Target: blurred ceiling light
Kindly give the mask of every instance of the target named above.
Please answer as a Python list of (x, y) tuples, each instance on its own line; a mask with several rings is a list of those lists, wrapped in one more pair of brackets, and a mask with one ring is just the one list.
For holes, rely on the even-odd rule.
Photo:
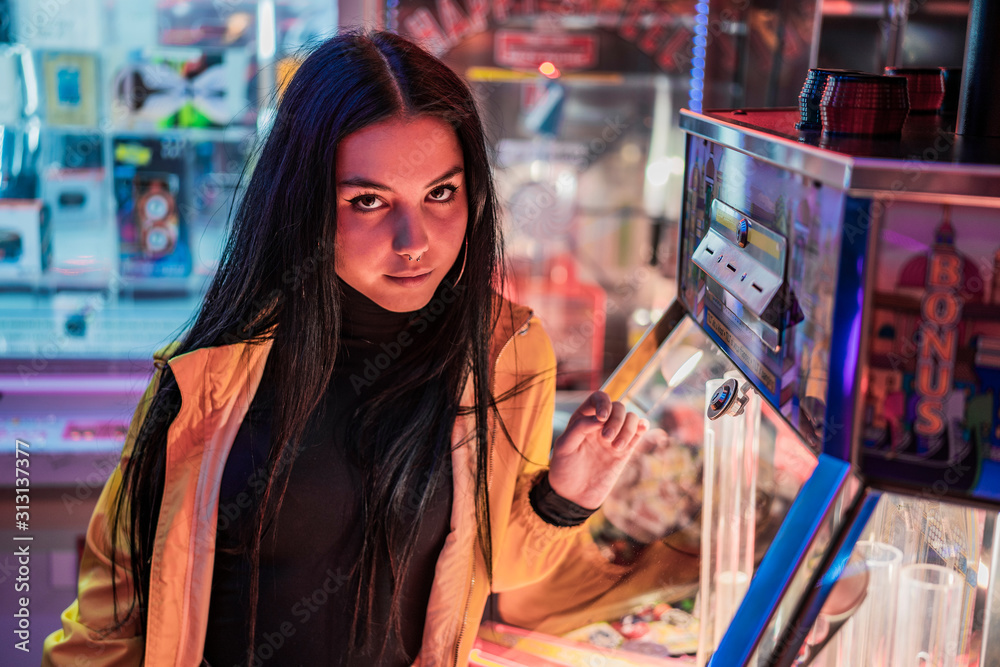
[(561, 75), (559, 71), (554, 64), (548, 61), (545, 61), (539, 65), (538, 69), (540, 73), (549, 78), (557, 78)]

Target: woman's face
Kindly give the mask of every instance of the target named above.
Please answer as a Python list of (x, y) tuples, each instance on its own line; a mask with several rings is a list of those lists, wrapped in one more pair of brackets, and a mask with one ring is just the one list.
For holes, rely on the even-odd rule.
[(418, 310), (426, 305), (462, 250), (468, 218), (468, 208), (463, 156), (456, 134), (448, 123), (431, 115), (412, 118), (394, 118), (364, 128), (343, 139), (338, 148), (336, 165), (337, 193), (336, 271), (340, 278), (387, 310), (398, 312)]

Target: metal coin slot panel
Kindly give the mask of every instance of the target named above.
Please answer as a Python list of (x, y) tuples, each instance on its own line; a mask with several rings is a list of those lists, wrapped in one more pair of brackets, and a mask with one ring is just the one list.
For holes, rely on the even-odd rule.
[(780, 334), (789, 318), (785, 300), (785, 271), (787, 255), (787, 241), (784, 237), (767, 229), (736, 209), (716, 199), (712, 204), (708, 231), (693, 253), (692, 261), (743, 306), (730, 308), (738, 314), (744, 308), (747, 312), (740, 317), (774, 349), (780, 340)]

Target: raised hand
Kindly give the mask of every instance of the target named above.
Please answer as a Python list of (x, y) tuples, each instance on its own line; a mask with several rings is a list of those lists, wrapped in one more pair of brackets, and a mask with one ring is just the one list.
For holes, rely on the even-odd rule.
[(596, 391), (572, 415), (565, 431), (554, 443), (549, 473), (549, 483), (557, 494), (585, 508), (595, 509), (602, 504), (614, 485), (637, 443), (649, 427), (649, 421), (629, 412), (621, 402), (613, 402), (604, 391)]

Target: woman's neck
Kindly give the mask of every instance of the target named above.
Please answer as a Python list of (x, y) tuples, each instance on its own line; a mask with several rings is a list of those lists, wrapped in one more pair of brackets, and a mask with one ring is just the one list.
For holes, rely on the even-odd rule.
[(357, 341), (375, 344), (388, 343), (395, 340), (401, 331), (406, 328), (415, 312), (393, 312), (382, 307), (365, 295), (338, 278), (342, 293), (342, 326), (341, 337), (347, 341)]

